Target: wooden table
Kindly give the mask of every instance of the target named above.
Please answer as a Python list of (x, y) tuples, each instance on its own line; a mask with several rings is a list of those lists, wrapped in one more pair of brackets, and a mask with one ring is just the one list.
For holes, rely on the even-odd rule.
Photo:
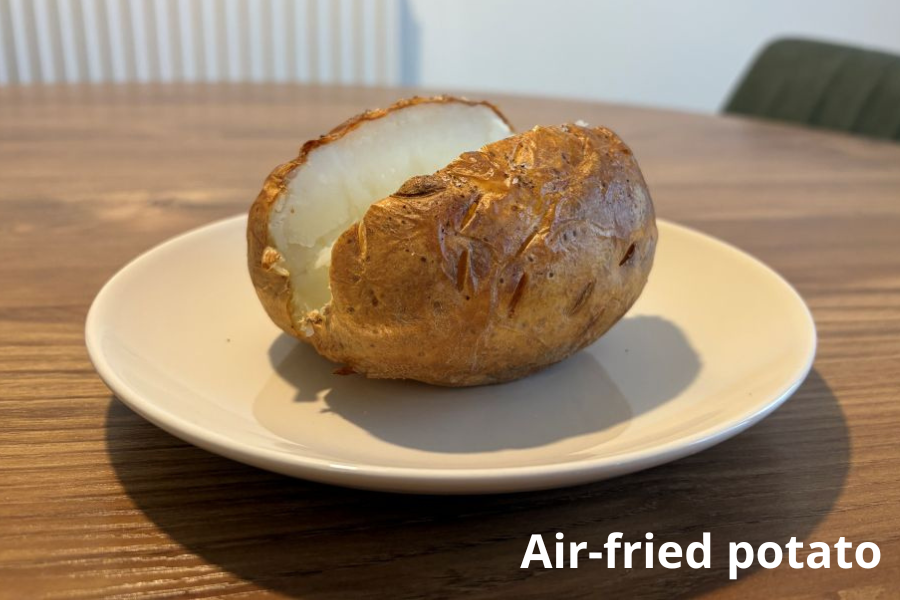
[[(820, 332), (820, 348), (813, 372), (791, 401), (752, 430), (697, 456), (619, 479), (566, 490), (492, 497), (405, 497), (340, 489), (294, 480), (234, 463), (183, 443), (149, 424), (114, 398), (92, 370), (83, 345), (83, 323), (89, 304), (105, 280), (136, 254), (185, 229), (245, 210), (272, 166), (294, 155), (300, 143), (366, 107), (386, 105), (398, 91), (264, 86), (10, 88), (0, 91), (0, 589), (2, 598), (53, 598), (213, 596), (552, 598), (659, 597), (706, 595), (713, 598), (900, 598), (900, 146), (746, 120), (566, 101), (494, 97), (519, 127), (581, 119), (618, 130), (640, 159), (660, 216), (696, 227), (742, 247), (783, 273), (810, 303)], [(688, 543), (711, 531), (714, 549), (712, 570), (609, 570), (601, 562), (566, 570), (519, 569), (530, 533), (557, 532), (595, 547), (613, 530), (634, 541), (650, 530), (661, 540)], [(882, 562), (871, 570), (756, 569), (728, 581), (727, 542), (786, 542), (792, 535), (805, 542), (874, 541), (881, 548)]]

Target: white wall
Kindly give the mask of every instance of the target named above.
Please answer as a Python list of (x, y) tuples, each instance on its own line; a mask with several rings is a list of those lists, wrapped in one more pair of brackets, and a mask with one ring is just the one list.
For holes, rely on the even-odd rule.
[(420, 51), (418, 83), (431, 88), (455, 88), (566, 96), (662, 106), (701, 111), (717, 111), (756, 51), (766, 42), (785, 35), (802, 35), (884, 49), (900, 54), (900, 0), (431, 0), (411, 0), (412, 16), (418, 22)]

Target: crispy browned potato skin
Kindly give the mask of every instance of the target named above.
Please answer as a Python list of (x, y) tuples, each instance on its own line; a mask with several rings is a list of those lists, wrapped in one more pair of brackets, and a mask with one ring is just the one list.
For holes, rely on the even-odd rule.
[[(566, 126), (540, 127), (464, 154), (436, 174), (411, 178), (395, 194), (372, 205), (362, 220), (342, 234), (333, 248), (330, 277), (333, 300), (321, 311), (291, 320), (289, 284), (262, 287), (269, 280), (254, 274), (257, 290), (272, 318), (287, 331), (314, 345), (320, 354), (369, 377), (414, 379), (439, 385), (460, 386), (496, 383), (522, 377), (563, 359), (596, 340), (624, 315), (641, 293), (652, 264), (657, 236), (652, 201), (631, 150), (609, 129)], [(268, 211), (251, 213), (250, 231), (267, 231)], [(266, 269), (263, 252), (254, 259), (251, 241), (251, 272)]]
[(275, 168), (267, 178), (261, 190), (249, 211), (247, 235), (248, 249), (248, 265), (252, 281), (260, 300), (273, 322), (286, 332), (308, 342), (296, 326), (305, 315), (293, 315), (289, 277), (269, 232), (269, 216), (275, 202), (288, 183), (293, 173), (306, 162), (308, 155), (316, 148), (335, 141), (367, 122), (379, 119), (392, 112), (425, 103), (458, 103), (470, 105), (482, 105), (490, 108), (509, 126), (506, 117), (491, 103), (484, 101), (476, 101), (444, 95), (432, 97), (415, 97), (402, 99), (385, 109), (376, 109), (367, 111), (351, 118), (317, 139), (308, 141), (302, 146), (296, 158)]

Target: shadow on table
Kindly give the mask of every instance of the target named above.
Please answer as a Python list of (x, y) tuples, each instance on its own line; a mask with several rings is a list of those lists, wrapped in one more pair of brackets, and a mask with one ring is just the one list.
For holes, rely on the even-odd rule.
[[(310, 597), (497, 597), (524, 594), (535, 597), (623, 595), (645, 598), (687, 597), (728, 584), (727, 547), (729, 541), (786, 543), (793, 535), (803, 542), (832, 508), (846, 479), (849, 454), (848, 431), (838, 400), (815, 369), (793, 399), (756, 427), (709, 450), (674, 463), (600, 483), (562, 490), (494, 496), (444, 497), (403, 496), (348, 490), (291, 479), (238, 464), (185, 444), (148, 423), (116, 400), (109, 402), (107, 440), (111, 461), (126, 492), (156, 525), (188, 551), (260, 587), (291, 595)], [(657, 543), (698, 541), (703, 531), (712, 532), (712, 569), (608, 569), (603, 561), (583, 561), (577, 570), (519, 569), (530, 534), (564, 532), (567, 541), (587, 542), (589, 549), (598, 549), (610, 531), (623, 531), (625, 541), (638, 541), (651, 530)], [(643, 565), (643, 556), (635, 555), (636, 565)]]

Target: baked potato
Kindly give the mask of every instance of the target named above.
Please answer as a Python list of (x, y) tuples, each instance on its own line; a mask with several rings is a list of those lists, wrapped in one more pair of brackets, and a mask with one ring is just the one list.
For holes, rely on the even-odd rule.
[(273, 170), (250, 210), (248, 226), (248, 261), (252, 281), (264, 308), (276, 324), (348, 371), (374, 378), (405, 378), (446, 386), (465, 386), (503, 382), (522, 377), (563, 359), (596, 340), (626, 313), (641, 293), (651, 268), (657, 237), (653, 205), (634, 155), (621, 139), (608, 129), (574, 124), (535, 128), (515, 136), (504, 116), (491, 104), (448, 97), (404, 99), (387, 109), (363, 113), (303, 146), (297, 158)]

